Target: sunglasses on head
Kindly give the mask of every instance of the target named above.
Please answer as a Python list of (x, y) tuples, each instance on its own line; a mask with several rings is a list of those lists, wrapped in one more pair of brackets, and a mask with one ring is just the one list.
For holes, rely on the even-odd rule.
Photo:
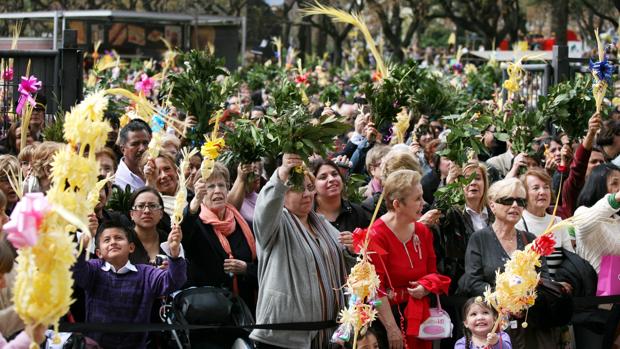
[(514, 202), (516, 202), (518, 207), (522, 207), (522, 208), (526, 207), (527, 202), (525, 198), (513, 197), (503, 197), (496, 200), (494, 201), (499, 204), (508, 206), (512, 206)]

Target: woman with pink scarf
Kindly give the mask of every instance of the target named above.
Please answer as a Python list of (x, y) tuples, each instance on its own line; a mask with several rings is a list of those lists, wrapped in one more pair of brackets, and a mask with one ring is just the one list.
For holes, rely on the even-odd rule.
[(243, 299), (254, 313), (255, 307), (255, 295), (258, 288), (255, 239), (252, 230), (236, 208), (227, 202), (229, 187), (229, 173), (226, 167), (216, 162), (212, 173), (207, 180), (201, 179), (194, 184), (195, 195), (187, 208), (181, 227), (184, 232), (183, 243), (188, 264), (188, 286), (212, 286), (226, 288), (238, 295)]

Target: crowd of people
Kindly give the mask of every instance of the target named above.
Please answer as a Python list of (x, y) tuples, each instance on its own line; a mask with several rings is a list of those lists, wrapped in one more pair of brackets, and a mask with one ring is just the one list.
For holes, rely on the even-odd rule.
[[(544, 319), (533, 319), (527, 329), (519, 325), (527, 320), (526, 314), (514, 315), (506, 329), (494, 330), (497, 312), (478, 298), (495, 284), (496, 274), (516, 250), (521, 250), (553, 224), (572, 217), (572, 227), (554, 230), (555, 250), (539, 266), (540, 277), (558, 281), (566, 293), (575, 296), (594, 295), (582, 275), (567, 267), (566, 261), (580, 260), (585, 269), (577, 272), (597, 275), (603, 256), (620, 255), (620, 167), (620, 121), (615, 116), (593, 114), (581, 139), (568, 139), (551, 127), (535, 140), (530, 152), (513, 152), (512, 143), (494, 137), (495, 127), (491, 123), (480, 136), (486, 150), (460, 166), (442, 155), (449, 129), (441, 118), (431, 115), (414, 115), (404, 144), (391, 144), (375, 126), (372, 113), (361, 96), (350, 102), (343, 98), (332, 104), (310, 99), (316, 113), (329, 113), (350, 121), (350, 131), (334, 141), (334, 151), (325, 157), (302, 158), (299, 154), (282, 153), (275, 164), (268, 159), (240, 165), (216, 162), (208, 179), (200, 176), (201, 154), (192, 155), (182, 183), (179, 174), (182, 147), (189, 144), (185, 133), (192, 128), (191, 117), (185, 118), (183, 130), (166, 132), (161, 152), (153, 159), (147, 151), (153, 134), (150, 124), (136, 117), (121, 127), (119, 114), (105, 113), (112, 127), (106, 148), (96, 153), (102, 180), (114, 174), (114, 181), (101, 190), (98, 204), (88, 219), (90, 234), (78, 233), (76, 238), (88, 245), (73, 268), (76, 301), (65, 320), (90, 323), (146, 323), (159, 320), (161, 297), (186, 288), (209, 286), (226, 289), (244, 301), (258, 324), (335, 321), (348, 300), (342, 288), (355, 261), (354, 230), (368, 227), (376, 213), (370, 232), (376, 254), (372, 261), (380, 278), (378, 316), (370, 329), (358, 340), (357, 348), (432, 348), (433, 342), (418, 337), (421, 324), (428, 318), (437, 294), (467, 296), (465, 304), (445, 306), (455, 326), (452, 337), (441, 340), (441, 348), (570, 348), (580, 341), (578, 325), (547, 327)], [(43, 139), (45, 100), (39, 99), (26, 133), (27, 139), (22, 149), (20, 122), (11, 124), (0, 155), (0, 206), (4, 224), (20, 199), (10, 173), (23, 174), (23, 192), (45, 192), (50, 188), (53, 158), (62, 144)], [(248, 336), (258, 348), (312, 348), (351, 347), (351, 342), (333, 341), (333, 328), (309, 331), (256, 329)], [(4, 237), (0, 249), (0, 333), (8, 338), (24, 329), (10, 302), (16, 252)], [(169, 345), (161, 334), (123, 334), (86, 332), (88, 346), (108, 348), (163, 348)], [(228, 120), (246, 115), (253, 121), (262, 118), (271, 101), (264, 91), (250, 91), (246, 84), (226, 102)], [(436, 209), (435, 192), (463, 178), (472, 179), (459, 189), (465, 204), (444, 210)], [(181, 225), (171, 223), (177, 193), (184, 185), (188, 192)], [(363, 200), (356, 202), (346, 194), (352, 174), (366, 179), (362, 187), (354, 189)], [(213, 333), (206, 338), (189, 337), (198, 340), (215, 341), (219, 347), (230, 347), (235, 339)], [(304, 175), (302, 188), (294, 191), (289, 182), (290, 173), (301, 167)], [(7, 347), (26, 347), (28, 338), (21, 333)], [(36, 341), (43, 341), (43, 328), (25, 329)], [(124, 204), (110, 205), (111, 197), (123, 202), (123, 193), (130, 193)], [(597, 313), (604, 323), (611, 312), (602, 310)]]

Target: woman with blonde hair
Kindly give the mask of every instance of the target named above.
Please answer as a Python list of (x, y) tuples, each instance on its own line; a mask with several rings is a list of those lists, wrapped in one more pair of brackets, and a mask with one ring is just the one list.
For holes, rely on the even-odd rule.
[(32, 166), (29, 174), (24, 181), (25, 193), (32, 192), (41, 192), (46, 193), (51, 186), (51, 165), (53, 161), (55, 153), (60, 150), (62, 150), (65, 145), (57, 142), (46, 141), (37, 146), (32, 155)]
[[(409, 169), (400, 169), (390, 174), (384, 182), (384, 197), (388, 212), (376, 220), (371, 229), (371, 238), (378, 254), (371, 260), (375, 266), (381, 282), (380, 288), (386, 296), (381, 298), (382, 304), (391, 306), (379, 306), (379, 319), (382, 326), (376, 325), (378, 332), (386, 334), (390, 349), (403, 348), (406, 341), (408, 348), (432, 348), (432, 342), (418, 339), (419, 325), (430, 316), (429, 310), (430, 300), (427, 296), (431, 293), (447, 293), (451, 279), (437, 273), (432, 232), (423, 224), (419, 222), (424, 204), (420, 173)], [(401, 335), (401, 327), (406, 328), (406, 338)]]
[[(497, 271), (503, 271), (504, 266), (516, 250), (524, 250), (525, 246), (537, 237), (531, 233), (521, 231), (516, 229), (516, 225), (521, 219), (523, 211), (527, 205), (526, 190), (521, 181), (515, 178), (507, 178), (496, 182), (489, 189), (488, 196), (489, 206), (495, 216), (495, 221), (487, 227), (477, 231), (470, 237), (465, 256), (465, 273), (459, 281), (457, 293), (473, 297), (482, 295), (487, 288), (494, 288), (495, 284)], [(513, 348), (554, 348), (553, 340), (547, 332), (530, 326), (524, 330), (519, 324), (518, 328), (508, 330), (513, 343)], [(542, 265), (539, 269), (542, 278), (550, 278), (544, 257), (542, 259)]]

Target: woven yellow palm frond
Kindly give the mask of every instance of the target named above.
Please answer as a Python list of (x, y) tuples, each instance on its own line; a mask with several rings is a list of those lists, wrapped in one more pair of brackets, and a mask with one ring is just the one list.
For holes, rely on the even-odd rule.
[(327, 7), (316, 2), (313, 6), (301, 10), (302, 16), (321, 15), (325, 15), (331, 17), (334, 22), (350, 24), (359, 29), (359, 30), (363, 35), (375, 60), (377, 65), (377, 69), (383, 78), (388, 76), (388, 70), (373, 38), (367, 26), (358, 13), (350, 14), (342, 10), (331, 7)]

